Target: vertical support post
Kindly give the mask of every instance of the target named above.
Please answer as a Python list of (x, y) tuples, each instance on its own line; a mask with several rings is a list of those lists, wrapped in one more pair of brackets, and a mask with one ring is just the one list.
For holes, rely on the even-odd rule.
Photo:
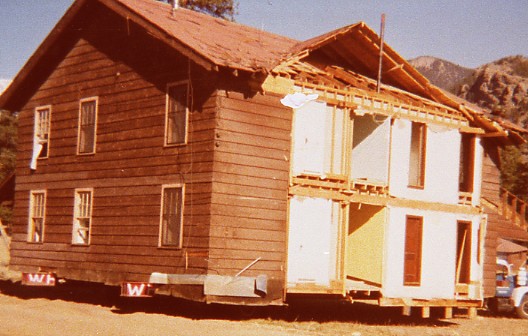
[(423, 307), (422, 308), (422, 318), (429, 318), (430, 316), (430, 307), (426, 306), (425, 306)]
[(511, 217), (516, 225), (519, 225), (518, 211), (517, 210), (518, 201), (517, 197), (513, 197), (511, 207)]
[(469, 307), (468, 310), (467, 315), (469, 319), (473, 319), (477, 317), (477, 308), (475, 307)]
[(385, 14), (383, 13), (381, 17), (380, 38), (380, 44), (379, 63), (377, 81), (377, 93), (381, 92), (380, 91), (382, 72), (382, 68), (383, 52), (384, 40), (385, 20)]
[(453, 308), (451, 307), (445, 307), (444, 314), (444, 318), (447, 319), (451, 319), (453, 316)]
[(521, 204), (520, 211), (521, 227), (524, 229), (526, 229), (526, 203), (523, 201)]
[(412, 307), (410, 306), (403, 306), (402, 309), (402, 315), (407, 316), (411, 316), (411, 311)]
[(502, 190), (501, 199), (501, 201), (499, 205), (499, 213), (507, 218), (507, 209), (506, 211), (507, 203), (507, 194), (505, 190)]

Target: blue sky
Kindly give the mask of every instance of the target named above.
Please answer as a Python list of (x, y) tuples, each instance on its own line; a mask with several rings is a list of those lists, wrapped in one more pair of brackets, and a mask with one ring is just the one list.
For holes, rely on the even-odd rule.
[[(509, 55), (528, 55), (528, 0), (406, 0), (395, 1), (343, 0), (239, 0), (238, 14), (235, 19), (241, 23), (298, 39), (304, 40), (343, 26), (362, 21), (379, 33), (381, 13), (386, 13), (385, 39), (390, 46), (407, 59), (425, 55), (435, 56), (468, 67), (475, 67)], [(74, 0), (0, 0), (0, 78), (13, 78)]]

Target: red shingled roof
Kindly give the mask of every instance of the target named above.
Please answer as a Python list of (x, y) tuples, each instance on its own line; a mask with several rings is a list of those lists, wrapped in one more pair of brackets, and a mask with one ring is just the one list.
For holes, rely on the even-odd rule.
[(162, 2), (151, 0), (113, 0), (125, 6), (128, 10), (136, 13), (156, 27), (214, 64), (236, 69), (253, 71), (262, 68), (268, 69), (282, 58), (298, 41), (289, 38), (264, 31), (182, 8), (172, 11), (171, 6)]

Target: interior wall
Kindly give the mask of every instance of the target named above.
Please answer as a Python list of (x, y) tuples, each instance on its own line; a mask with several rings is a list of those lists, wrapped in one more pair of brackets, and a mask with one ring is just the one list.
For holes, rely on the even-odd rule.
[(366, 115), (354, 118), (353, 141), (353, 146), (351, 162), (351, 177), (357, 179), (366, 179), (374, 181), (388, 183), (389, 142), (390, 140), (390, 118), (378, 119), (374, 118), (383, 118), (379, 116)]
[(382, 274), (386, 212), (384, 208), (365, 204), (351, 204), (349, 211), (349, 227), (346, 242), (346, 247), (347, 255), (345, 269), (346, 275), (355, 278), (378, 284), (382, 284)]

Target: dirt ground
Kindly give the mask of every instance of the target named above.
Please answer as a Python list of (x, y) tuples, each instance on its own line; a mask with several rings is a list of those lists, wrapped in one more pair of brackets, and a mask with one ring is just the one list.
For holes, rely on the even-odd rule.
[(287, 307), (263, 307), (259, 308), (200, 304), (163, 296), (146, 299), (124, 299), (119, 297), (119, 289), (105, 286), (82, 283), (66, 283), (53, 288), (25, 287), (6, 279), (19, 280), (17, 274), (8, 270), (9, 257), (7, 248), (8, 242), (0, 240), (0, 336), (46, 335), (106, 335), (148, 336), (165, 335), (189, 336), (194, 335), (236, 336), (249, 335), (255, 336), (284, 335), (347, 335), (351, 336), (382, 335), (480, 336), (493, 335), (528, 336), (528, 320), (519, 320), (512, 315), (490, 316), (483, 310), (476, 319), (468, 319), (460, 315), (448, 320), (436, 318), (434, 310), (430, 319), (403, 316), (399, 308), (385, 308), (357, 303), (352, 305), (323, 302), (303, 302)]
[(168, 297), (158, 297), (147, 299), (125, 300), (119, 297), (118, 289), (100, 286), (74, 287), (63, 285), (53, 288), (40, 288), (22, 287), (7, 281), (0, 281), (0, 335), (172, 335), (227, 335), (231, 336), (246, 335), (266, 336), (271, 335), (391, 335), (472, 336), (493, 335), (528, 336), (528, 320), (521, 320), (509, 315), (490, 317), (483, 310), (475, 320), (459, 316), (448, 320), (432, 318), (426, 319), (401, 316), (401, 310), (360, 304), (310, 303), (297, 304), (290, 307), (275, 307), (255, 308), (199, 304)]

